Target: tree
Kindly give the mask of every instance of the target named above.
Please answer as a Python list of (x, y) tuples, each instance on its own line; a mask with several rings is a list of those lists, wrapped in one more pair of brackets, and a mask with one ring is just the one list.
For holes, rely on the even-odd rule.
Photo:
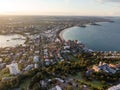
[(72, 86), (70, 85), (68, 85), (67, 88), (67, 90), (73, 90)]

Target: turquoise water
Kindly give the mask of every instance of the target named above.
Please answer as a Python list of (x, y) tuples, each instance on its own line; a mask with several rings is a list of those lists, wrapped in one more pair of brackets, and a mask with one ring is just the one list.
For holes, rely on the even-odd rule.
[(95, 51), (120, 51), (120, 18), (116, 18), (112, 19), (116, 22), (112, 23), (106, 22), (102, 23), (98, 23), (102, 25), (100, 26), (90, 25), (85, 28), (79, 27), (74, 27), (67, 29), (63, 32), (63, 38), (66, 40), (79, 40), (83, 42), (87, 47)]

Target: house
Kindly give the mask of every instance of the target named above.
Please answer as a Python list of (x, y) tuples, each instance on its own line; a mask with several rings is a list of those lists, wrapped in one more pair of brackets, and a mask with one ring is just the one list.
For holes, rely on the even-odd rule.
[(40, 80), (40, 83), (42, 87), (47, 87), (47, 82), (44, 80)]
[(54, 78), (60, 82), (64, 83), (64, 80), (60, 78)]
[(34, 66), (34, 68), (39, 68), (39, 64), (35, 63)]
[(64, 46), (64, 49), (70, 49), (70, 46)]
[(61, 41), (60, 40), (60, 39), (57, 38), (55, 41), (56, 43)]
[(97, 72), (99, 72), (101, 70), (105, 72), (115, 74), (116, 72), (116, 70), (111, 68), (107, 63), (103, 63), (101, 62), (100, 61), (99, 66), (94, 65), (92, 69), (96, 71)]
[(48, 53), (48, 49), (44, 49), (44, 54)]
[(113, 86), (107, 89), (110, 90), (120, 90), (120, 84)]
[(109, 64), (103, 63), (103, 65), (99, 67), (100, 69), (108, 73), (112, 73), (112, 74), (116, 73), (116, 70), (115, 70), (109, 67), (111, 66), (107, 65)]
[(92, 74), (94, 70), (92, 69), (90, 69), (86, 71), (86, 76), (90, 76)]
[(39, 54), (40, 51), (35, 51), (35, 54)]
[(23, 70), (27, 71), (31, 70), (33, 68), (33, 64), (29, 65)]
[(50, 89), (51, 90), (62, 90), (62, 88), (58, 85), (56, 85), (56, 86)]
[(39, 56), (34, 56), (33, 61), (34, 59), (34, 63), (38, 63), (40, 60)]
[(55, 86), (57, 90), (62, 90), (62, 88), (58, 85)]
[(101, 71), (100, 70), (100, 68), (98, 66), (94, 65), (92, 69), (97, 72)]
[(0, 65), (0, 69), (1, 69), (5, 68), (6, 64), (7, 63), (1, 63)]
[(45, 59), (45, 65), (49, 66), (50, 64), (51, 63), (49, 59)]
[(70, 53), (70, 50), (66, 49), (65, 50), (61, 50), (61, 53)]
[(9, 67), (10, 74), (15, 75), (19, 74), (20, 72), (19, 67), (18, 69), (18, 64), (17, 63), (13, 63), (11, 64), (6, 66), (8, 69)]
[(77, 43), (77, 44), (81, 44), (82, 42), (78, 40)]

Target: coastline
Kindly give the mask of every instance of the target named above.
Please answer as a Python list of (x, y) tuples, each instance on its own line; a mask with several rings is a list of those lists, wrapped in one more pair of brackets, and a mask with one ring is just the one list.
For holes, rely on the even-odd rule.
[[(64, 41), (66, 40), (64, 39), (63, 36), (64, 31), (70, 28), (75, 27), (82, 27), (80, 26), (72, 25), (74, 26), (67, 27), (58, 31), (57, 34), (57, 38), (60, 39), (61, 42)], [(86, 29), (87, 25), (91, 25), (88, 23), (85, 24), (86, 28), (85, 26)]]
[(62, 30), (59, 34), (59, 38), (60, 36), (61, 40), (64, 40), (63, 35), (63, 34), (65, 30), (66, 29)]
[[(67, 27), (58, 31), (57, 34), (57, 38), (59, 38), (61, 42), (66, 40), (63, 38), (63, 34), (65, 30), (76, 26), (77, 27), (83, 28), (82, 27), (83, 24), (81, 24), (81, 26), (74, 25), (69, 27)], [(111, 21), (101, 21), (103, 22), (99, 21), (101, 22), (93, 22), (96, 24), (87, 23), (85, 24), (85, 28), (89, 26), (90, 25), (101, 26), (103, 26), (98, 23), (102, 23), (106, 23), (104, 22), (109, 23), (110, 22), (111, 24)]]
[(57, 34), (57, 38), (60, 39), (61, 42), (64, 41), (63, 35), (62, 35), (66, 29), (74, 27), (75, 26), (69, 26), (71, 27), (67, 27), (58, 31)]
[[(63, 37), (63, 33), (67, 30), (65, 29), (73, 28), (72, 27), (66, 28), (62, 30), (61, 29), (58, 35), (60, 40), (62, 41), (66, 41), (65, 40)], [(74, 26), (73, 25), (73, 27), (74, 27)]]
[[(74, 27), (78, 27), (82, 28), (82, 27), (74, 25), (73, 26), (67, 27), (63, 29), (58, 31), (57, 34), (57, 38), (62, 42), (66, 41), (65, 40), (64, 36), (63, 38), (63, 32), (64, 34), (65, 30), (69, 30), (67, 29)], [(110, 50), (95, 50), (96, 52), (99, 51), (97, 52), (102, 52), (106, 51), (109, 52)], [(91, 26), (91, 24), (90, 23), (83, 24), (86, 26), (85, 28), (89, 27), (87, 26)], [(97, 23), (109, 23), (109, 20), (108, 22), (104, 21), (105, 22), (94, 22)], [(96, 26), (103, 26), (101, 24), (99, 25), (94, 25)], [(92, 48), (86, 47), (89, 49), (90, 49)], [(113, 51), (118, 51), (116, 50), (111, 50)], [(83, 41), (83, 43), (84, 43), (84, 42)], [(85, 44), (85, 46), (86, 46), (86, 45)], [(92, 26), (93, 26), (93, 25), (92, 25)]]

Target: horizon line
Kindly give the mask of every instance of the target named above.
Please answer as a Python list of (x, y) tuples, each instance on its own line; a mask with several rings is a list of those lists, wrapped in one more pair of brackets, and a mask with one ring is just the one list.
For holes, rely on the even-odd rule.
[(108, 15), (102, 16), (104, 15), (53, 15), (49, 14), (51, 15), (48, 15), (44, 14), (46, 15), (36, 14), (37, 15), (33, 14), (0, 14), (0, 16), (68, 16), (73, 17), (71, 16), (75, 17), (74, 16), (78, 17), (76, 16), (89, 17), (120, 17), (120, 16)]

